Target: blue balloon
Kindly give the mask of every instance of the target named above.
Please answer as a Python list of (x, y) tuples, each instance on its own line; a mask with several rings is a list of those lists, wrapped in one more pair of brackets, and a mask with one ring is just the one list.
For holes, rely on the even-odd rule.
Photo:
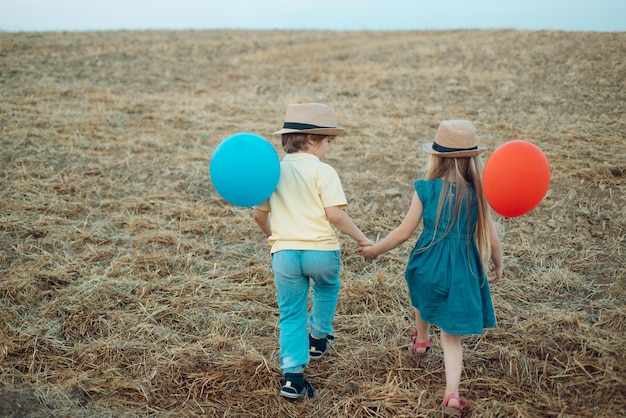
[(246, 207), (257, 205), (269, 198), (276, 188), (280, 175), (280, 162), (277, 152), (269, 142), (260, 136), (250, 133), (238, 133), (223, 140), (214, 151), (210, 163), (210, 176), (215, 188), (222, 198), (234, 205)]

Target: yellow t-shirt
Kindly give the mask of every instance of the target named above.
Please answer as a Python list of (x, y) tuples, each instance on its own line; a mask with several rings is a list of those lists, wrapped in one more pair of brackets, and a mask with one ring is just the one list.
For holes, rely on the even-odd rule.
[(325, 213), (324, 208), (335, 206), (346, 207), (347, 201), (338, 174), (330, 165), (320, 161), (318, 157), (309, 153), (300, 152), (286, 155), (280, 164), (280, 177), (276, 189), (267, 201), (257, 206), (258, 209), (270, 212), (270, 218), (272, 234), (269, 238), (272, 253), (282, 250), (336, 250), (340, 249), (339, 241), (335, 232)]

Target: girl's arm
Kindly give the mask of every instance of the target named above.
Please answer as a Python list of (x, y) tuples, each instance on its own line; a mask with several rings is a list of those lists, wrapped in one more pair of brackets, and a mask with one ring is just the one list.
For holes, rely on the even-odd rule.
[(271, 224), (269, 218), (269, 212), (254, 208), (253, 211), (253, 216), (255, 221), (261, 230), (268, 238), (271, 234)]
[(397, 247), (406, 241), (412, 234), (418, 226), (422, 216), (423, 210), (423, 205), (416, 192), (414, 191), (410, 207), (404, 219), (400, 225), (385, 237), (382, 241), (372, 246), (359, 248), (359, 251), (363, 256), (369, 260), (374, 260), (381, 254)]
[(491, 251), (491, 259), (493, 263), (493, 266), (491, 270), (495, 273), (495, 277), (488, 282), (490, 283), (497, 283), (502, 277), (503, 267), (502, 263), (503, 263), (502, 249), (500, 241), (497, 235), (493, 221), (490, 220), (489, 224), (489, 228)]
[(361, 246), (374, 244), (373, 242), (367, 238), (364, 234), (353, 222), (347, 213), (339, 206), (325, 207), (326, 215), (330, 222), (339, 230), (352, 238)]

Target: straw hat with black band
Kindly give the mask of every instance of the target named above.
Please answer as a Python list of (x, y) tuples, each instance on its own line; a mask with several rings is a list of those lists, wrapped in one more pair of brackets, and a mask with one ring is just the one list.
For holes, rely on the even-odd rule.
[(337, 127), (337, 120), (335, 110), (328, 105), (317, 103), (306, 103), (302, 104), (290, 104), (287, 108), (283, 128), (273, 134), (278, 135), (289, 133), (302, 133), (332, 136), (337, 136), (346, 134), (345, 130)]
[(453, 158), (472, 157), (477, 155), (487, 150), (486, 147), (477, 145), (476, 129), (470, 121), (464, 120), (443, 120), (437, 131), (434, 142), (423, 145), (423, 150), (427, 153), (441, 157)]

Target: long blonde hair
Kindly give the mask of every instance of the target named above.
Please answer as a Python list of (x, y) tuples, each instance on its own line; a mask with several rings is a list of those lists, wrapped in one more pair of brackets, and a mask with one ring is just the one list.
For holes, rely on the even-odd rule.
[(444, 236), (448, 234), (459, 216), (463, 203), (466, 202), (468, 225), (471, 219), (472, 195), (469, 187), (474, 187), (478, 209), (477, 224), (474, 233), (474, 237), (481, 259), (483, 266), (487, 266), (491, 250), (489, 227), (490, 218), (488, 206), (483, 191), (481, 177), (483, 166), (478, 156), (457, 158), (441, 157), (431, 154), (428, 168), (425, 176), (427, 180), (442, 178), (444, 182), (439, 199), (435, 227), (437, 228), (446, 198), (451, 192), (452, 185), (456, 183), (456, 190), (454, 204), (454, 208), (452, 212), (452, 221), (445, 232)]

